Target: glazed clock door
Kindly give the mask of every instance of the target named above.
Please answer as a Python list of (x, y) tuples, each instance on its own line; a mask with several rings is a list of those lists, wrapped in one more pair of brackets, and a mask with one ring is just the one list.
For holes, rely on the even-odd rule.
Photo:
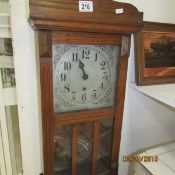
[(116, 174), (117, 170), (117, 166), (119, 139), (118, 133), (122, 110), (124, 92), (125, 86), (121, 87), (120, 82), (124, 83), (126, 77), (127, 59), (122, 57), (121, 58), (122, 36), (115, 34), (107, 34), (68, 32), (63, 32), (59, 31), (49, 32), (44, 31), (39, 33), (39, 39), (40, 43), (48, 43), (40, 48), (40, 54), (45, 56), (40, 56), (41, 74), (41, 82), (42, 94), (44, 94), (44, 98), (42, 98), (43, 122), (44, 161), (46, 175), (105, 175)]

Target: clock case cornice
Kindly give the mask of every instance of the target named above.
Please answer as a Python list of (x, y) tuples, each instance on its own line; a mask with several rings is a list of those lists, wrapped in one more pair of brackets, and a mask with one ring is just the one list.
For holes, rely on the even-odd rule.
[[(135, 33), (143, 24), (143, 13), (138, 11), (137, 8), (130, 4), (126, 3), (120, 3), (115, 1), (109, 0), (92, 0), (93, 2), (94, 8), (93, 12), (79, 12), (79, 0), (30, 0), (30, 16), (29, 21), (34, 30), (39, 30), (45, 29), (48, 30), (61, 30), (82, 31), (86, 32), (119, 33), (126, 34)], [(116, 9), (123, 10), (123, 13), (119, 14), (116, 13)]]

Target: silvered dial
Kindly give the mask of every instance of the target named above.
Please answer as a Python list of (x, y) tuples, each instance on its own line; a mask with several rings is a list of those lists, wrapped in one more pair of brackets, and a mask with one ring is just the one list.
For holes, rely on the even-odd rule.
[(53, 46), (54, 70), (54, 92), (55, 112), (60, 112), (76, 110), (89, 109), (97, 108), (102, 107), (107, 107), (113, 105), (114, 101), (113, 97), (114, 95), (115, 84), (116, 76), (116, 65), (117, 55), (118, 49), (114, 46), (104, 46), (82, 45), (65, 45), (57, 44)]

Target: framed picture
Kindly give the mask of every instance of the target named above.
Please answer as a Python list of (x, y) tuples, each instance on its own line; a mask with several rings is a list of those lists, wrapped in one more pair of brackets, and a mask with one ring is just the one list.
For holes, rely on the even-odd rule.
[(158, 84), (171, 83), (175, 83), (175, 25), (173, 24), (154, 23), (152, 22), (144, 22), (144, 25), (140, 30), (135, 36), (136, 56), (136, 81), (137, 85), (145, 85)]

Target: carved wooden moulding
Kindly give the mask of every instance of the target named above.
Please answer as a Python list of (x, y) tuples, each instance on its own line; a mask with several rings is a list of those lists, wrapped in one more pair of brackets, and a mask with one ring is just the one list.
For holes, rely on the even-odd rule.
[(111, 0), (99, 0), (93, 1), (93, 11), (87, 13), (79, 11), (79, 0), (30, 0), (30, 17), (36, 28), (41, 29), (53, 29), (81, 31), (91, 31), (102, 32), (123, 33), (127, 33), (136, 32), (138, 28), (142, 25), (143, 19), (143, 13), (139, 12), (133, 5), (124, 3), (115, 2)]

